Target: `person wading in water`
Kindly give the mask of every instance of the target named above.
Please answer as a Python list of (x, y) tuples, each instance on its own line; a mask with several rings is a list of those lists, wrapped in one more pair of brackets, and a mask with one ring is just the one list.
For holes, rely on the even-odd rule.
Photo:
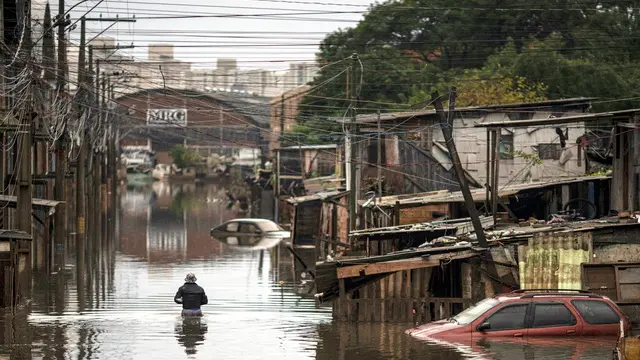
[(182, 304), (183, 309), (182, 312), (182, 316), (202, 316), (201, 305), (205, 305), (208, 303), (208, 299), (203, 288), (196, 284), (197, 278), (193, 273), (186, 274), (186, 276), (184, 285), (179, 288), (173, 300), (178, 304)]

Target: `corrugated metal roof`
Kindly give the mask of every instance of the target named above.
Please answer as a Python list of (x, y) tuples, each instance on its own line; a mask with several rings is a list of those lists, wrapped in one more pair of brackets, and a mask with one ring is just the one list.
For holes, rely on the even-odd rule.
[[(475, 123), (473, 127), (518, 127), (541, 126), (548, 125), (572, 123), (587, 122), (603, 120), (615, 120), (615, 116), (630, 116), (636, 113), (640, 112), (640, 109), (629, 109), (625, 110), (601, 113), (589, 114), (570, 116), (564, 116), (549, 118), (524, 120), (502, 121), (479, 123)], [(620, 119), (624, 121), (628, 119)]]
[[(32, 201), (32, 207), (47, 207), (49, 208), (57, 206), (57, 205), (65, 202), (59, 201), (43, 199), (33, 198)], [(17, 196), (5, 195), (0, 195), (0, 202), (3, 206), (7, 205), (11, 207), (15, 207), (17, 203)]]
[[(356, 237), (380, 235), (391, 234), (402, 234), (418, 232), (433, 231), (455, 230), (457, 235), (459, 235), (473, 231), (472, 223), (469, 218), (428, 222), (380, 228), (372, 228), (361, 230), (353, 231), (349, 233), (349, 237)], [(493, 218), (488, 216), (479, 216), (484, 229), (493, 226)]]
[(292, 204), (298, 204), (310, 201), (319, 200), (324, 200), (329, 198), (338, 197), (348, 194), (350, 192), (344, 191), (328, 191), (324, 192), (319, 192), (314, 194), (297, 197), (288, 198), (287, 201)]
[[(383, 207), (394, 207), (397, 201), (402, 205), (413, 205), (417, 206), (422, 205), (440, 203), (445, 203), (464, 202), (464, 198), (461, 191), (451, 192), (445, 190), (441, 191), (424, 193), (400, 195), (383, 197), (376, 201), (376, 205)], [(589, 181), (600, 181), (610, 179), (608, 176), (588, 176), (584, 177), (580, 177), (546, 181), (517, 184), (505, 186), (498, 192), (499, 197), (514, 195), (522, 191), (580, 182)], [(486, 188), (471, 189), (472, 196), (475, 202), (481, 202), (485, 201), (486, 195)], [(373, 203), (367, 207), (374, 207)], [(359, 203), (364, 205), (364, 200)]]
[(273, 150), (275, 151), (288, 150), (314, 150), (331, 149), (335, 149), (339, 146), (336, 144), (324, 144), (320, 145), (309, 145), (291, 146), (275, 149)]
[[(509, 110), (512, 112), (516, 109), (536, 109), (543, 111), (545, 107), (549, 107), (561, 105), (576, 105), (587, 104), (597, 99), (597, 98), (578, 97), (576, 98), (563, 99), (529, 103), (505, 104), (483, 106), (463, 107), (455, 109), (456, 112), (462, 112), (485, 111), (498, 112), (501, 110)], [(436, 114), (434, 109), (420, 111), (404, 112), (388, 113), (380, 114), (380, 121), (403, 120), (413, 117), (426, 116), (435, 116)], [(359, 123), (375, 122), (379, 119), (377, 114), (359, 115), (356, 119)], [(334, 118), (339, 122), (350, 122), (350, 119), (338, 118)]]
[(32, 240), (32, 236), (26, 232), (18, 230), (4, 229), (0, 229), (0, 239), (9, 239), (28, 240)]
[(582, 289), (581, 268), (581, 263), (589, 263), (592, 255), (592, 240), (591, 233), (555, 233), (553, 234), (538, 234), (528, 241), (528, 245), (520, 245), (518, 248), (520, 285), (522, 289)]

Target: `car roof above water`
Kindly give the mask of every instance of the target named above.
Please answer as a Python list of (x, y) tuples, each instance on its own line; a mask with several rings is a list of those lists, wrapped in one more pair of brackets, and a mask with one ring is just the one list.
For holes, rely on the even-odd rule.
[(501, 302), (522, 299), (601, 299), (605, 299), (605, 297), (582, 290), (547, 289), (524, 289), (520, 290), (516, 290), (510, 293), (500, 294), (493, 297)]

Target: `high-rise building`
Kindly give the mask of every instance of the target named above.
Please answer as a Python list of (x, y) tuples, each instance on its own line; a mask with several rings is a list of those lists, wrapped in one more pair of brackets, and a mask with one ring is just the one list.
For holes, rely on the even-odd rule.
[(171, 44), (148, 44), (148, 61), (167, 61), (174, 60), (174, 46)]

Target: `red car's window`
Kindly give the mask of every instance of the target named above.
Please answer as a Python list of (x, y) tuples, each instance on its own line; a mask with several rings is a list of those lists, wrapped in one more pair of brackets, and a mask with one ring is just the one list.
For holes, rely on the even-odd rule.
[(485, 322), (489, 322), (490, 326), (486, 331), (512, 330), (525, 328), (525, 320), (528, 304), (516, 304), (506, 306), (497, 311), (486, 319)]
[(565, 305), (561, 303), (550, 303), (548, 304), (535, 304), (534, 311), (534, 315), (532, 327), (534, 328), (560, 326), (568, 326), (575, 325), (577, 321), (575, 317)]
[(620, 319), (617, 313), (606, 302), (598, 300), (572, 300), (571, 302), (576, 308), (580, 314), (587, 323), (592, 325), (615, 324), (619, 323)]

